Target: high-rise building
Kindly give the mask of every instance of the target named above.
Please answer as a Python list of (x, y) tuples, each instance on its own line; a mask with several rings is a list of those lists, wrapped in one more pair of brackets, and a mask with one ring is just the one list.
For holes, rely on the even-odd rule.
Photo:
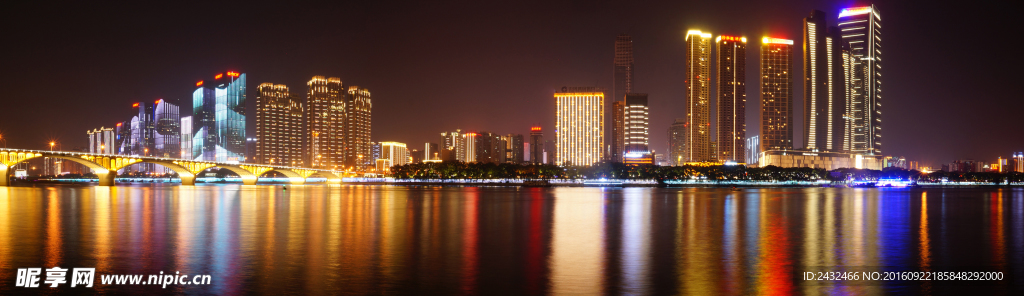
[(502, 137), (505, 144), (505, 149), (506, 153), (505, 158), (505, 162), (516, 164), (520, 164), (524, 162), (524, 138), (522, 134), (509, 134)]
[(761, 73), (760, 77), (761, 95), (761, 110), (760, 114), (761, 132), (760, 137), (761, 151), (774, 150), (793, 150), (793, 143), (792, 64), (792, 52), (793, 40), (764, 37), (760, 51), (761, 59)]
[(301, 167), (305, 167), (306, 161), (302, 152), (303, 142), (303, 119), (305, 115), (301, 101), (290, 93), (287, 85), (268, 83), (261, 83), (257, 89), (256, 106), (256, 145), (253, 163)]
[[(347, 110), (346, 94), (340, 78), (334, 77), (314, 76), (307, 84), (308, 90), (304, 115), (305, 123), (304, 142), (303, 148), (306, 159), (303, 163), (307, 164), (314, 168), (348, 170), (353, 165), (347, 161), (349, 156), (346, 149), (346, 127)], [(363, 157), (368, 161), (373, 161), (367, 157)]]
[(149, 155), (154, 156), (168, 158), (180, 158), (182, 150), (181, 143), (181, 120), (179, 106), (169, 103), (166, 100), (160, 99), (155, 102), (153, 110), (152, 119), (153, 131), (152, 129), (153, 146)]
[(115, 154), (114, 150), (115, 148), (115, 134), (113, 128), (108, 128), (102, 127), (100, 128), (87, 131), (89, 142), (88, 152), (100, 154)]
[(531, 127), (529, 148), (530, 150), (530, 162), (534, 164), (540, 164), (544, 163), (544, 146), (543, 133), (541, 127), (535, 126), (536, 127)]
[(197, 88), (193, 93), (192, 103), (193, 108), (192, 125), (192, 155), (194, 159), (199, 160), (229, 162), (241, 162), (245, 160), (246, 101), (246, 74), (231, 71), (215, 75), (213, 80), (207, 81), (200, 81), (196, 83)]
[(673, 124), (668, 129), (669, 148), (668, 149), (668, 159), (667, 161), (673, 165), (679, 166), (687, 161), (685, 157), (687, 141), (685, 137), (686, 133), (686, 118), (676, 118)]
[(844, 118), (846, 99), (846, 88), (843, 65), (841, 37), (836, 27), (827, 27), (825, 13), (814, 9), (809, 17), (804, 19), (803, 38), (804, 91), (803, 95), (804, 117), (804, 130), (803, 137), (806, 149), (814, 151), (843, 151), (844, 131), (845, 122)]
[(1020, 173), (1024, 173), (1024, 152), (1015, 152), (1017, 153), (1013, 153), (1014, 164), (1014, 168), (1013, 171)]
[(556, 143), (555, 163), (559, 165), (581, 165), (588, 166), (599, 162), (604, 159), (604, 99), (604, 92), (595, 87), (563, 87), (560, 92), (555, 92), (554, 97), (556, 101)]
[(717, 125), (717, 149), (710, 152), (721, 162), (731, 161), (740, 162), (744, 161), (744, 141), (746, 136), (745, 111), (746, 102), (745, 81), (745, 58), (747, 38), (722, 35), (716, 38), (717, 50)]
[(193, 159), (192, 154), (192, 116), (185, 116), (181, 118), (180, 122), (181, 132), (181, 145), (180, 143), (181, 151), (181, 159)]
[(426, 143), (423, 151), (424, 155), (424, 160), (441, 160), (441, 157), (438, 145), (437, 143), (430, 143)]
[(478, 154), (477, 145), (477, 138), (478, 134), (475, 132), (468, 132), (461, 135), (463, 137), (460, 141), (461, 148), (460, 150), (464, 153), (461, 160), (468, 163), (473, 162), (477, 162), (477, 152)]
[(649, 120), (648, 95), (644, 93), (627, 93), (625, 96), (624, 107), (624, 150), (622, 162), (634, 164), (649, 164), (653, 163), (653, 156), (649, 148)]
[(615, 98), (616, 101), (612, 103), (611, 122), (611, 140), (610, 151), (606, 151), (610, 156), (610, 162), (623, 162), (623, 154), (626, 150), (625, 145), (626, 139), (625, 123), (626, 119), (625, 110), (626, 103)]
[(849, 148), (850, 152), (880, 155), (882, 146), (882, 43), (880, 14), (875, 5), (842, 9), (838, 16), (842, 42), (848, 50), (844, 63), (847, 79), (847, 88), (850, 94), (847, 98), (847, 117), (849, 118), (845, 133), (850, 139)]
[(440, 159), (444, 161), (461, 161), (465, 162), (465, 146), (462, 139), (461, 133), (461, 129), (458, 129), (453, 132), (442, 132), (439, 150), (441, 148)]
[(711, 160), (711, 154), (709, 150), (710, 132), (710, 103), (709, 99), (710, 91), (710, 56), (712, 48), (711, 34), (702, 32), (698, 30), (689, 30), (685, 36), (686, 95), (685, 110), (686, 128), (683, 135), (687, 142), (685, 147), (684, 160), (696, 162), (705, 162)]
[(347, 166), (355, 166), (358, 171), (361, 168), (368, 168), (373, 165), (371, 159), (359, 158), (359, 155), (365, 155), (370, 153), (371, 145), (371, 112), (372, 108), (371, 93), (368, 89), (355, 86), (349, 86), (348, 95), (346, 105), (347, 114), (345, 126), (346, 128), (346, 140), (345, 147), (347, 162)]
[(501, 136), (497, 134), (486, 132), (476, 133), (475, 140), (476, 142), (474, 146), (476, 150), (475, 156), (476, 158), (476, 162), (483, 163), (501, 163), (505, 162), (506, 156), (506, 144)]
[(614, 46), (613, 77), (613, 86), (611, 99), (612, 103), (611, 108), (607, 109), (611, 115), (607, 118), (609, 128), (608, 133), (604, 137), (610, 141), (610, 151), (605, 151), (611, 162), (623, 162), (622, 158), (624, 149), (624, 140), (622, 107), (625, 94), (633, 92), (634, 74), (633, 76), (634, 66), (633, 48), (631, 36), (625, 34), (621, 34), (616, 37)]
[(756, 165), (759, 163), (760, 155), (760, 145), (759, 136), (754, 136), (746, 139), (745, 145), (746, 147), (746, 156), (745, 163), (749, 165)]

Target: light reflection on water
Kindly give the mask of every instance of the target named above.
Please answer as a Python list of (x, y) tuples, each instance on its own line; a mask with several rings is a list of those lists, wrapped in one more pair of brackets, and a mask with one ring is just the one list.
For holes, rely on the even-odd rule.
[(994, 292), (1020, 291), (1024, 278), (1024, 190), (1017, 188), (955, 189), (871, 189), (791, 188), (733, 189), (438, 187), (341, 186), (266, 186), (210, 185), (192, 186), (150, 185), (111, 187), (0, 187), (0, 295), (22, 291), (12, 286), (17, 267), (97, 267), (97, 274), (155, 274), (159, 273), (212, 274), (212, 286), (105, 286), (97, 284), (98, 292), (170, 292), (298, 294), (426, 294), (795, 294), (932, 293), (957, 289), (932, 285), (808, 286), (795, 277), (807, 266), (856, 266), (907, 267), (927, 270), (944, 266), (993, 266), (1019, 278), (989, 289)]

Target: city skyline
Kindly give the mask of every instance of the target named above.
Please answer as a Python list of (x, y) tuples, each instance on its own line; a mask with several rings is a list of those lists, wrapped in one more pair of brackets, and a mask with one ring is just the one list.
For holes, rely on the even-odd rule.
[[(495, 96), (495, 101), (484, 100), (493, 104), (502, 98), (513, 98), (533, 107), (523, 109), (511, 105), (513, 112), (502, 110), (507, 116), (485, 110), (476, 115), (469, 111), (479, 109), (472, 104), (466, 105), (460, 97), (472, 97), (479, 88), (468, 88), (465, 95), (444, 96), (454, 101), (452, 110), (431, 109), (439, 115), (420, 114), (416, 117), (404, 116), (413, 120), (437, 120), (424, 125), (428, 132), (421, 132), (407, 124), (390, 123), (385, 120), (375, 120), (373, 141), (393, 139), (409, 143), (432, 142), (434, 131), (448, 127), (505, 132), (525, 133), (526, 129), (535, 124), (552, 131), (554, 119), (545, 114), (553, 113), (553, 106), (542, 106), (559, 85), (592, 85), (596, 83), (584, 81), (574, 84), (574, 80), (591, 80), (591, 77), (604, 76), (596, 85), (610, 86), (608, 74), (611, 70), (606, 61), (612, 56), (607, 44), (618, 34), (626, 31), (633, 37), (639, 81), (638, 89), (651, 94), (651, 128), (655, 131), (664, 130), (681, 111), (682, 92), (677, 91), (679, 86), (664, 82), (669, 80), (680, 81), (682, 34), (686, 28), (699, 27), (712, 32), (726, 32), (755, 39), (763, 35), (760, 30), (782, 27), (781, 34), (769, 34), (781, 38), (800, 40), (801, 19), (814, 9), (825, 11), (830, 25), (838, 23), (837, 15), (841, 8), (858, 5), (820, 4), (797, 3), (748, 15), (722, 16), (695, 16), (679, 9), (675, 12), (683, 22), (654, 30), (609, 26), (598, 29), (587, 29), (583, 37), (576, 37), (573, 42), (580, 43), (584, 36), (587, 44), (594, 43), (596, 48), (604, 48), (601, 52), (589, 52), (581, 57), (559, 54), (550, 54), (546, 56), (569, 59), (583, 70), (571, 70), (582, 74), (568, 74), (565, 66), (556, 65), (553, 72), (562, 74), (554, 79), (535, 80), (527, 89), (546, 89), (538, 95), (509, 97), (509, 93)], [(914, 66), (912, 61), (926, 59), (907, 55), (911, 47), (920, 52), (921, 46), (910, 43), (926, 37), (908, 34), (908, 19), (924, 12), (907, 10), (911, 8), (927, 11), (934, 7), (918, 7), (901, 4), (880, 2), (875, 5), (888, 16), (886, 31), (888, 49), (886, 53), (888, 59), (886, 75), (887, 88), (886, 115), (886, 126), (884, 155), (903, 155), (933, 166), (964, 158), (987, 159), (999, 156), (1007, 157), (1011, 151), (1020, 151), (1021, 140), (1013, 138), (990, 145), (979, 145), (986, 138), (995, 138), (987, 129), (1009, 127), (1011, 133), (1019, 133), (1021, 126), (1011, 124), (1007, 116), (997, 116), (1006, 109), (1020, 109), (1019, 103), (1006, 100), (974, 104), (951, 109), (969, 117), (980, 113), (985, 121), (975, 122), (965, 119), (966, 123), (948, 123), (941, 120), (951, 112), (934, 112), (944, 105), (942, 101), (931, 103), (937, 92), (926, 90), (918, 94), (920, 87), (914, 87), (915, 80), (931, 80), (907, 78), (906, 72), (918, 75), (936, 75), (923, 70), (930, 66)], [(11, 62), (11, 73), (5, 73), (5, 83), (12, 92), (12, 96), (30, 98), (27, 102), (15, 101), (14, 106), (30, 108), (37, 102), (49, 104), (62, 103), (61, 98), (80, 98), (92, 105), (101, 105), (104, 110), (122, 105), (119, 101), (134, 102), (150, 102), (160, 97), (187, 109), (187, 94), (182, 94), (186, 85), (223, 69), (243, 70), (250, 75), (250, 87), (269, 80), (288, 85), (302, 85), (296, 81), (322, 72), (367, 86), (388, 103), (376, 111), (376, 118), (402, 118), (402, 111), (396, 109), (428, 110), (422, 105), (439, 100), (425, 100), (418, 102), (411, 96), (398, 94), (405, 88), (416, 88), (412, 85), (405, 86), (411, 76), (399, 75), (394, 84), (384, 86), (372, 71), (366, 71), (367, 65), (355, 65), (369, 74), (349, 73), (347, 63), (339, 63), (321, 70), (301, 70), (304, 66), (299, 66), (300, 71), (276, 71), (269, 65), (247, 61), (231, 55), (245, 55), (246, 49), (236, 48), (216, 55), (228, 58), (223, 61), (209, 60), (215, 54), (201, 55), (190, 64), (204, 64), (184, 70), (180, 67), (149, 67), (158, 58), (152, 57), (137, 67), (127, 68), (98, 64), (89, 66), (100, 72), (97, 77), (113, 78), (107, 72), (120, 74), (133, 73), (117, 80), (124, 79), (128, 87), (120, 87), (111, 91), (100, 91), (94, 87), (77, 87), (83, 82), (67, 81), (75, 93), (37, 94), (25, 96), (27, 87), (42, 75), (31, 75), (38, 70), (26, 68), (19, 62)], [(70, 130), (60, 126), (79, 125), (89, 128), (114, 125), (114, 120), (100, 120), (86, 114), (78, 115), (61, 110), (54, 110), (60, 120), (43, 121), (32, 126), (36, 135), (14, 128), (19, 122), (34, 122), (16, 113), (3, 120), (2, 129), (8, 146), (24, 146), (41, 148), (51, 137), (65, 143), (63, 147), (86, 146), (84, 137), (80, 136), (82, 128)], [(667, 148), (667, 139), (658, 131), (651, 135), (652, 149), (660, 153)], [(800, 115), (795, 115), (794, 123), (797, 134), (805, 129)], [(798, 79), (794, 79), (795, 101), (803, 97)], [(748, 67), (756, 69), (752, 48), (748, 48)], [(76, 102), (67, 101), (68, 109), (91, 111), (88, 107), (79, 108)], [(173, 60), (198, 56), (187, 52), (180, 55), (168, 55)], [(760, 99), (751, 88), (748, 92), (748, 104)], [(759, 134), (758, 129), (751, 124), (747, 131), (748, 137)], [(975, 140), (949, 139), (949, 133), (963, 138), (982, 137)], [(28, 46), (16, 45), (14, 49), (4, 49), (16, 53)], [(797, 60), (793, 67), (795, 72), (801, 72), (802, 64)], [(983, 96), (961, 91), (958, 97)], [(696, 11), (714, 11), (706, 7), (694, 6)], [(795, 147), (804, 147), (802, 140), (796, 137)], [(802, 110), (801, 102), (794, 102), (797, 113)], [(756, 24), (725, 25), (730, 21)], [(743, 21), (744, 16), (753, 17), (757, 22)], [(190, 75), (171, 75), (182, 71), (194, 73)], [(444, 91), (457, 94), (462, 91), (448, 89)], [(608, 59), (589, 58), (591, 56), (607, 56)], [(249, 90), (250, 103), (254, 97), (253, 90)], [(589, 75), (588, 69), (602, 70)], [(597, 6), (595, 14), (600, 14), (603, 8)], [(14, 79), (10, 74), (26, 74)], [(970, 87), (985, 92), (985, 87)], [(535, 110), (533, 117), (525, 110)], [(802, 73), (794, 73), (793, 77), (802, 77)], [(750, 8), (764, 5), (751, 3)], [(75, 69), (68, 69), (67, 73), (74, 73)], [(82, 77), (86, 81), (96, 78)], [(1004, 104), (1010, 104), (1010, 108), (1003, 108)], [(81, 75), (67, 79), (76, 80)], [(757, 80), (747, 79), (747, 84)], [(941, 92), (958, 93), (954, 90)], [(130, 57), (125, 60), (140, 60)], [(462, 87), (466, 84), (453, 83)], [(493, 121), (483, 120), (494, 117)]]

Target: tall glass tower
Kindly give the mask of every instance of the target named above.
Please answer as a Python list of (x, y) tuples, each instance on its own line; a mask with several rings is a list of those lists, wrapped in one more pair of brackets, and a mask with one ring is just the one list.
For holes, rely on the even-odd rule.
[(230, 162), (243, 162), (245, 158), (245, 121), (246, 77), (244, 73), (230, 72), (215, 75), (214, 80), (197, 82), (197, 88), (193, 93), (193, 126), (192, 155), (195, 160)]
[(710, 74), (711, 34), (697, 30), (689, 30), (686, 36), (685, 48), (686, 78), (686, 95), (685, 110), (686, 126), (684, 138), (687, 142), (683, 158), (687, 161), (700, 162), (711, 161), (710, 142)]
[(745, 58), (747, 39), (742, 37), (722, 35), (716, 38), (717, 52), (717, 113), (717, 151), (710, 151), (717, 154), (717, 159), (722, 162), (729, 161), (744, 162), (744, 143), (746, 135), (745, 112), (746, 101), (745, 82)]
[(873, 5), (869, 6), (842, 9), (839, 15), (839, 27), (844, 45), (849, 49), (845, 54), (848, 60), (844, 61), (848, 78), (847, 87), (851, 95), (847, 99), (847, 111), (848, 123), (846, 133), (850, 139), (849, 148), (850, 152), (880, 155), (882, 146), (882, 49), (881, 20), (879, 11)]
[(760, 133), (761, 151), (776, 150), (793, 150), (793, 110), (792, 67), (793, 63), (792, 56), (793, 40), (763, 37), (760, 54), (761, 58), (760, 84), (761, 88), (761, 108), (760, 117), (761, 129)]

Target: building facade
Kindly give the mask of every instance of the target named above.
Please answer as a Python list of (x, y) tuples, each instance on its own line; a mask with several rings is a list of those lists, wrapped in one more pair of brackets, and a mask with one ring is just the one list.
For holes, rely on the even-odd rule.
[(667, 161), (673, 165), (681, 165), (686, 162), (685, 154), (687, 142), (685, 137), (686, 125), (686, 118), (676, 118), (673, 124), (668, 129), (669, 148), (668, 149), (668, 157)]
[(711, 34), (691, 29), (686, 35), (685, 41), (686, 91), (685, 114), (686, 121), (685, 138), (687, 142), (684, 155), (685, 161), (690, 162), (702, 162), (711, 161), (711, 153), (709, 145), (710, 139), (710, 69), (712, 45), (711, 40)]
[(804, 117), (804, 129), (803, 138), (806, 150), (827, 151), (842, 151), (844, 138), (845, 122), (846, 87), (842, 56), (841, 37), (836, 27), (827, 27), (825, 12), (815, 10), (811, 12), (810, 16), (804, 19), (803, 40), (804, 90), (803, 95)]
[(609, 162), (623, 162), (623, 154), (625, 150), (626, 135), (625, 126), (626, 117), (625, 112), (626, 101), (620, 101), (616, 98), (611, 107), (611, 143), (610, 148), (607, 152), (610, 156)]
[(409, 161), (409, 153), (405, 143), (393, 142), (380, 142), (380, 158), (376, 161), (386, 160), (389, 165), (385, 168), (385, 173), (390, 172), (390, 166), (398, 166), (407, 164)]
[(530, 150), (529, 155), (529, 161), (534, 164), (540, 164), (544, 163), (544, 142), (542, 128), (538, 126), (533, 126), (535, 127), (531, 127), (529, 147)]
[(868, 153), (880, 155), (882, 148), (882, 52), (881, 16), (877, 8), (873, 5), (842, 9), (838, 18), (842, 42), (848, 50), (844, 64), (847, 77), (847, 86), (850, 94), (847, 99), (847, 115), (849, 119), (845, 134), (850, 138), (849, 151), (856, 153)]
[(611, 162), (623, 162), (622, 158), (624, 150), (624, 134), (622, 128), (623, 112), (623, 102), (625, 94), (633, 92), (634, 74), (633, 76), (634, 67), (633, 44), (630, 36), (626, 34), (621, 34), (616, 37), (614, 48), (613, 75), (613, 85), (611, 103), (610, 115), (607, 119), (610, 133), (605, 136), (610, 142), (610, 149), (606, 152)]
[(306, 167), (306, 160), (303, 154), (303, 120), (305, 115), (301, 101), (296, 97), (291, 95), (286, 85), (269, 83), (261, 83), (257, 89), (255, 122), (256, 128), (254, 163), (300, 167)]
[(761, 73), (760, 77), (761, 97), (761, 103), (760, 122), (761, 126), (760, 139), (761, 151), (776, 150), (793, 150), (793, 125), (792, 52), (793, 40), (764, 37), (762, 41), (761, 51)]
[(348, 156), (345, 149), (347, 137), (346, 131), (347, 105), (345, 92), (340, 78), (334, 77), (315, 76), (307, 82), (308, 91), (304, 115), (305, 126), (303, 134), (304, 138), (303, 150), (305, 150), (304, 162), (313, 168), (346, 170), (352, 167), (346, 160)]
[(831, 170), (846, 168), (880, 170), (884, 167), (884, 162), (881, 156), (876, 156), (856, 154), (832, 152), (816, 152), (804, 150), (794, 151), (796, 150), (787, 151), (774, 150), (761, 152), (759, 166), (764, 167), (770, 165), (786, 168), (803, 167)]
[(520, 164), (524, 163), (524, 138), (522, 134), (509, 134), (502, 137), (502, 139), (506, 145), (505, 148), (506, 153), (505, 158), (505, 162), (510, 163), (516, 164)]
[(754, 137), (747, 138), (745, 143), (746, 149), (746, 156), (745, 163), (749, 165), (757, 165), (759, 162), (760, 152), (760, 145), (759, 136), (752, 136)]
[(186, 159), (190, 160), (193, 159), (192, 154), (192, 116), (185, 116), (181, 118), (180, 122), (181, 134), (181, 159)]
[(369, 155), (371, 148), (371, 130), (372, 108), (371, 93), (368, 89), (355, 86), (349, 87), (346, 105), (346, 129), (345, 142), (346, 162), (347, 166), (353, 166), (358, 170), (364, 170), (372, 166), (372, 160), (365, 157), (360, 158), (359, 155)]
[(182, 149), (181, 142), (181, 120), (179, 106), (168, 102), (162, 99), (156, 101), (153, 109), (152, 122), (153, 127), (152, 132), (153, 144), (151, 156), (167, 158), (181, 158)]
[(108, 128), (102, 127), (100, 128), (87, 131), (87, 133), (89, 140), (89, 145), (88, 152), (100, 154), (117, 154), (114, 152), (115, 146), (115, 133), (113, 128)]
[(604, 137), (605, 131), (604, 122), (604, 92), (595, 87), (563, 87), (560, 92), (555, 92), (554, 96), (556, 103), (556, 131), (555, 164), (560, 165), (591, 165), (603, 161), (605, 146)]
[(458, 129), (453, 132), (442, 132), (441, 135), (440, 148), (440, 159), (444, 161), (461, 161), (465, 162), (465, 152), (464, 150), (465, 146), (462, 139), (461, 133), (461, 129)]
[(648, 95), (644, 93), (628, 93), (625, 95), (624, 108), (624, 150), (622, 162), (633, 164), (652, 164), (654, 160), (649, 147), (649, 118)]
[(745, 58), (747, 38), (722, 35), (716, 38), (717, 52), (717, 99), (717, 149), (710, 151), (722, 162), (728, 161), (743, 162), (745, 158), (744, 144), (746, 133), (745, 114), (746, 110), (745, 73)]
[(195, 160), (230, 162), (241, 162), (245, 160), (246, 100), (246, 74), (231, 71), (215, 75), (213, 80), (197, 82), (197, 89), (193, 92), (192, 141), (192, 155)]

